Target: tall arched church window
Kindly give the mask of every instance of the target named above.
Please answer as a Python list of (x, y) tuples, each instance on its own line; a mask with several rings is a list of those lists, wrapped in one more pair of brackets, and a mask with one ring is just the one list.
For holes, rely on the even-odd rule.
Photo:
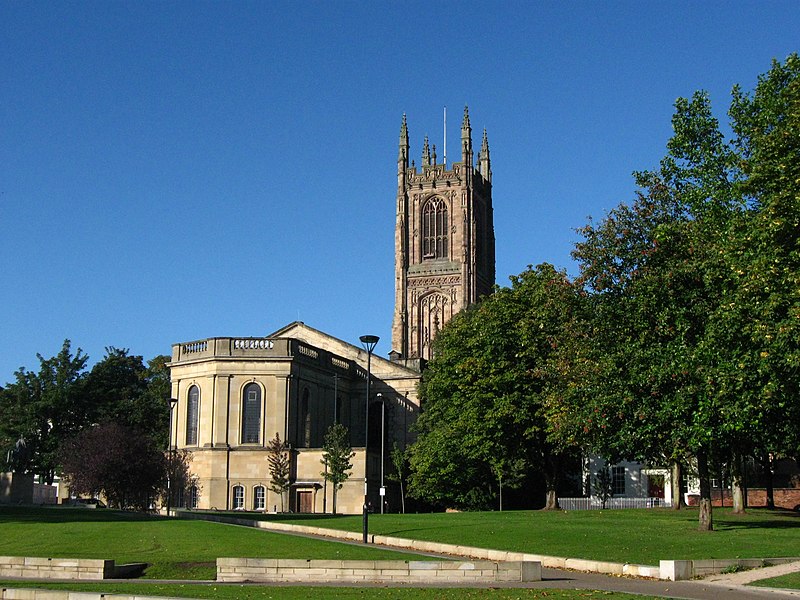
[(241, 435), (242, 443), (257, 443), (260, 441), (261, 409), (261, 388), (255, 383), (248, 383), (243, 390), (242, 409), (242, 433)]
[(187, 446), (197, 446), (199, 413), (199, 398), (200, 394), (198, 386), (192, 385), (189, 389), (188, 394), (186, 414), (186, 437), (185, 442)]
[(448, 258), (448, 211), (445, 201), (438, 197), (432, 197), (425, 202), (422, 209), (422, 251), (423, 259)]

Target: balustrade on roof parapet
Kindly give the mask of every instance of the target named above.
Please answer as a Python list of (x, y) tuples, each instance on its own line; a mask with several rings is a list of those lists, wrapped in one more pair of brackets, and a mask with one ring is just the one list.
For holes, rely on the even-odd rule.
[(316, 364), (360, 376), (362, 370), (355, 362), (315, 347), (293, 338), (238, 337), (234, 338), (211, 338), (176, 344), (172, 348), (172, 363), (241, 358), (286, 359), (293, 359)]

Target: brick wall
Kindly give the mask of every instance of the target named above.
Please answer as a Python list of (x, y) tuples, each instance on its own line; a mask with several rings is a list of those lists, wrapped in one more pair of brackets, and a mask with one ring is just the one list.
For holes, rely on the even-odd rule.
[(541, 563), (532, 561), (495, 562), (491, 561), (403, 561), (251, 559), (242, 558), (217, 558), (217, 581), (224, 582), (326, 582), (349, 583), (381, 582), (428, 583), (524, 582), (541, 580)]
[[(800, 504), (800, 488), (774, 488), (773, 493), (776, 507), (792, 510), (799, 510)], [(766, 489), (751, 488), (747, 490), (747, 505), (750, 507), (766, 507)], [(712, 491), (712, 505), (718, 507), (724, 505), (729, 507), (732, 506), (731, 490), (723, 490), (722, 498), (720, 495), (720, 490), (716, 489)], [(689, 506), (697, 506), (700, 497), (696, 495), (688, 495), (687, 502)]]

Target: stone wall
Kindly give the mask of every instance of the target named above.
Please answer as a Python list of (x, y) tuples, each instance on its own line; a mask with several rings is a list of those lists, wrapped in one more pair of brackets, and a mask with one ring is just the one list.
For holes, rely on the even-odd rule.
[(78, 559), (26, 557), (0, 557), (0, 577), (17, 577), (21, 578), (99, 580), (113, 577), (116, 562), (112, 560)]
[(115, 600), (185, 600), (180, 598), (170, 597), (153, 597), (136, 594), (135, 595), (119, 594), (110, 595), (100, 592), (76, 592), (56, 590), (48, 590), (29, 588), (0, 588), (0, 600), (108, 600), (112, 598)]
[(675, 581), (687, 580), (721, 573), (727, 569), (736, 568), (755, 569), (771, 565), (785, 564), (798, 561), (797, 557), (791, 558), (740, 559), (677, 560), (660, 560), (660, 579)]
[(440, 584), (447, 583), (528, 582), (541, 580), (541, 563), (530, 561), (496, 562), (490, 561), (389, 561), (333, 560), (259, 559), (235, 558), (217, 558), (217, 582), (254, 582), (357, 583), (380, 582)]
[(8, 472), (2, 472), (0, 475), (0, 504), (23, 504), (28, 505), (33, 503), (33, 498), (34, 478), (32, 474), (24, 474)]

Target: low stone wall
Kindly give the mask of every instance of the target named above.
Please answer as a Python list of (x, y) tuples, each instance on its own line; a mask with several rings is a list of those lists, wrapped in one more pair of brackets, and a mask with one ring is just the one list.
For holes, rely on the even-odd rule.
[(660, 560), (660, 578), (674, 581), (687, 580), (721, 573), (727, 569), (735, 567), (751, 569), (767, 566), (797, 562), (800, 558), (788, 558), (746, 559), (718, 559), (696, 560)]
[(316, 560), (217, 558), (217, 582), (252, 582), (285, 583), (292, 582), (315, 583), (390, 583), (465, 584), (503, 582), (522, 582), (541, 581), (541, 563), (529, 561), (497, 562), (487, 561), (380, 561), (356, 560)]
[(140, 595), (114, 594), (108, 594), (100, 592), (76, 592), (56, 590), (50, 590), (27, 588), (0, 588), (0, 600), (112, 600), (186, 600), (175, 597), (153, 597)]
[(25, 557), (0, 557), (0, 577), (10, 577), (44, 579), (61, 579), (100, 580), (113, 577), (115, 568), (114, 560), (51, 558)]

